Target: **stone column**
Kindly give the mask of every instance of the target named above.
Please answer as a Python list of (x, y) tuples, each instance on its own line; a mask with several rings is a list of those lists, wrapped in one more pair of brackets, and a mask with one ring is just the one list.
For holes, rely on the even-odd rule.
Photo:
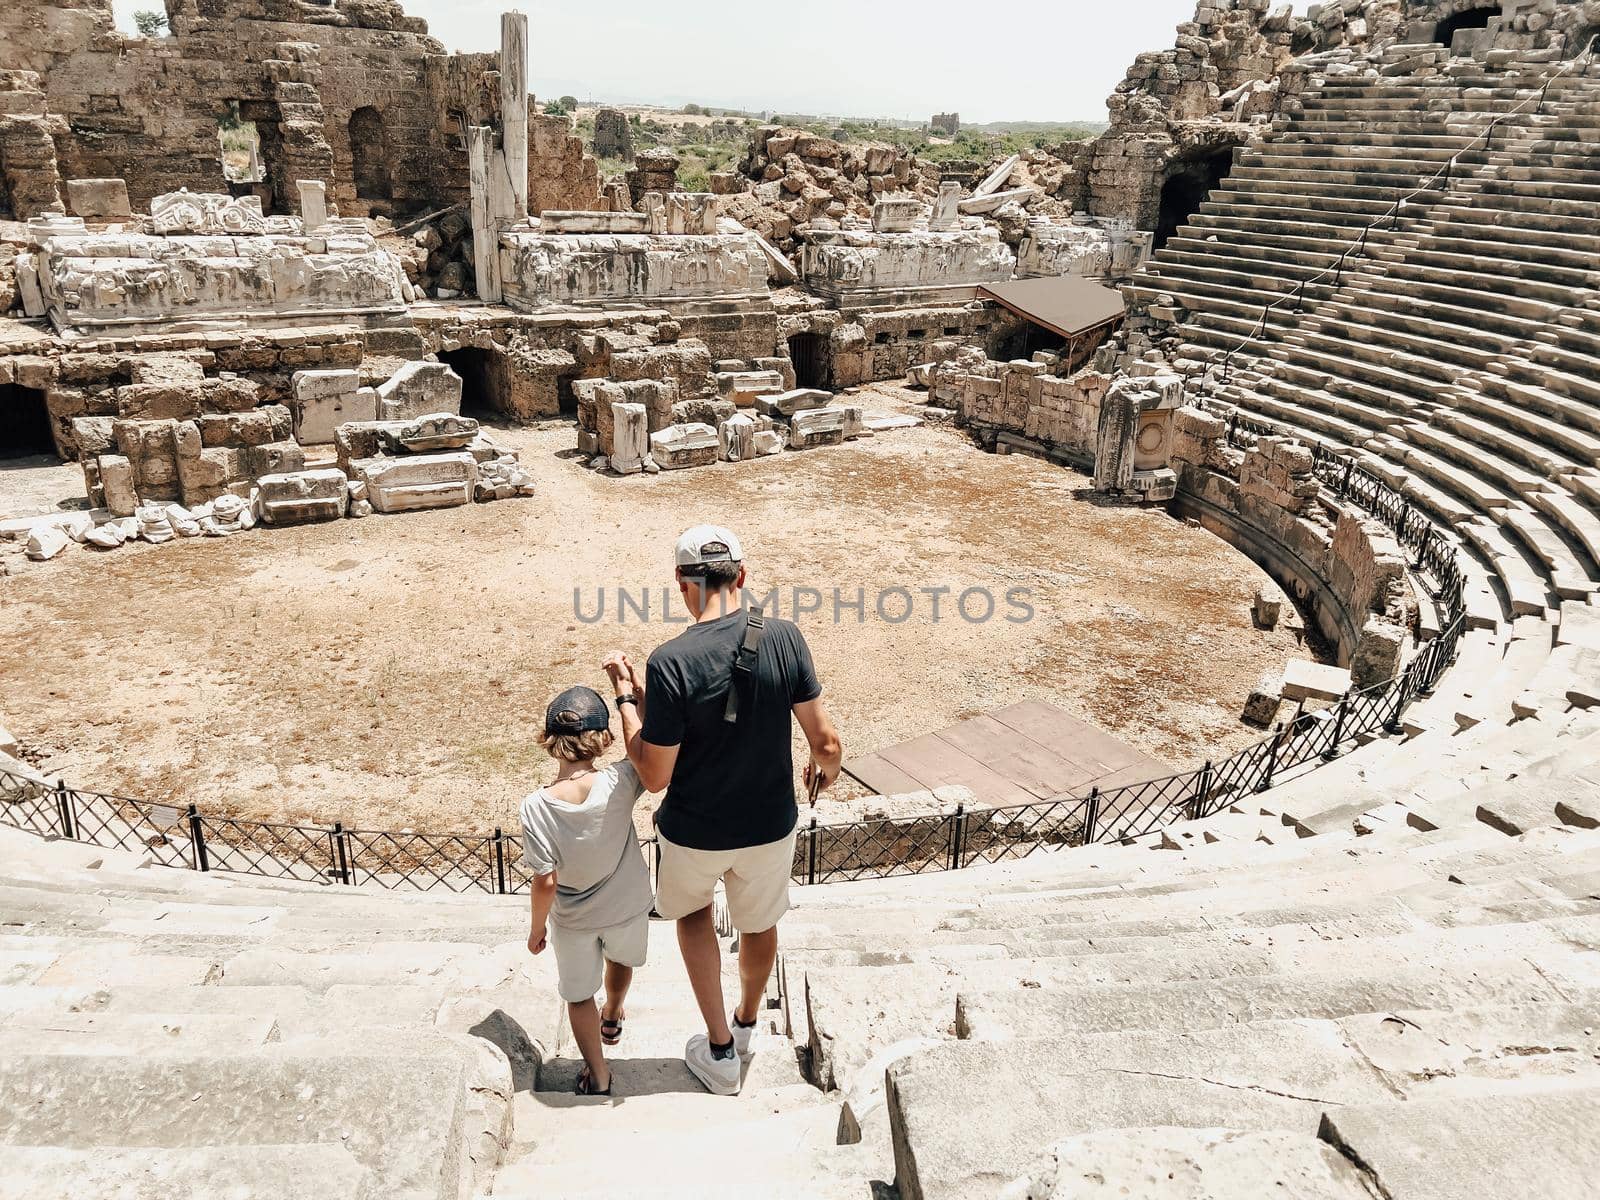
[(931, 231), (949, 231), (958, 227), (960, 219), (958, 205), (961, 198), (961, 188), (959, 183), (953, 180), (946, 180), (941, 182), (939, 193), (934, 203), (932, 216), (929, 227)]
[(512, 218), (519, 221), (528, 215), (528, 26), (526, 14), (508, 11), (501, 18), (500, 86), (503, 138), (502, 142), (514, 203)]
[(1132, 388), (1113, 386), (1102, 400), (1099, 413), (1093, 481), (1095, 490), (1101, 492), (1119, 492), (1127, 490), (1132, 483), (1136, 438), (1139, 415), (1139, 402)]
[(611, 406), (613, 417), (613, 448), (610, 458), (611, 469), (620, 474), (638, 473), (644, 469), (644, 461), (650, 452), (647, 410), (642, 403), (613, 402)]
[(312, 233), (326, 225), (328, 220), (325, 183), (319, 180), (298, 180), (297, 184), (299, 192), (301, 214), (306, 232)]
[(493, 146), (493, 130), (486, 126), (472, 126), (469, 130), (470, 215), (474, 242), (474, 260), (477, 295), (485, 303), (500, 303), (503, 298), (499, 253), (499, 226), (491, 211), (490, 192), (491, 160), (500, 156)]

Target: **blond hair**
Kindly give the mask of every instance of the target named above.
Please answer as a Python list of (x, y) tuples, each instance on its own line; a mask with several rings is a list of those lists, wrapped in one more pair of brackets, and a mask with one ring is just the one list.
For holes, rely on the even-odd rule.
[(539, 741), (552, 758), (567, 762), (577, 762), (595, 759), (609, 749), (615, 739), (608, 729), (587, 731), (577, 734), (561, 734), (541, 733)]

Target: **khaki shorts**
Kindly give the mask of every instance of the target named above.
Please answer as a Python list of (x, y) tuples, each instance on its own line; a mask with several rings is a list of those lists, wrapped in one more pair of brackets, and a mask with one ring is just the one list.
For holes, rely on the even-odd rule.
[(717, 880), (723, 881), (731, 922), (740, 933), (758, 933), (774, 927), (789, 908), (789, 890), (798, 826), (782, 839), (761, 845), (731, 850), (709, 851), (682, 847), (661, 836), (656, 909), (660, 916), (671, 921), (683, 918), (712, 904)]
[(570, 930), (551, 924), (548, 930), (548, 937), (558, 965), (558, 991), (564, 1002), (578, 1003), (593, 997), (602, 987), (604, 963), (608, 961), (630, 967), (642, 967), (646, 962), (649, 922), (648, 912), (627, 922), (604, 930)]

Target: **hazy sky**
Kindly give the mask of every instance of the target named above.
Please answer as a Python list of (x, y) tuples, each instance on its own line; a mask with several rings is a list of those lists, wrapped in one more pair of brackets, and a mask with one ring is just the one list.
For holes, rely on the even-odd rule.
[[(969, 122), (1000, 120), (1104, 120), (1104, 100), (1139, 51), (1171, 47), (1176, 24), (1193, 16), (1196, 0), (1031, 0), (985, 3), (980, 0), (808, 0), (780, 5), (731, 0), (600, 0), (574, 4), (505, 0), (404, 0), (407, 11), (428, 20), (432, 34), (454, 51), (496, 49), (499, 12), (520, 7), (530, 18), (532, 88), (541, 98), (565, 94), (623, 102), (708, 105), (835, 115), (886, 116), (924, 120), (934, 112), (957, 111)], [(159, 0), (115, 0), (121, 23), (130, 28), (132, 10), (160, 7)]]

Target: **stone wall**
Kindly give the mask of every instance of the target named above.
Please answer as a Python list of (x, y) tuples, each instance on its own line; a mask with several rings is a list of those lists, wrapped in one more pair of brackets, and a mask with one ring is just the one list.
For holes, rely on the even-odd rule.
[[(38, 72), (50, 113), (66, 119), (54, 140), (65, 178), (125, 177), (136, 209), (164, 191), (225, 189), (217, 122), (233, 101), (257, 129), (266, 181), (259, 189), (269, 211), (297, 212), (297, 180), (322, 179), (342, 215), (414, 213), (465, 202), (469, 195), (465, 129), (492, 120), (498, 109), (497, 54), (448, 55), (419, 18), (408, 17), (396, 0), (336, 0), (320, 5), (293, 0), (167, 0), (172, 35), (149, 39), (122, 35), (113, 28), (110, 0), (31, 0), (0, 8), (0, 67)], [(598, 197), (598, 176), (565, 118), (534, 117), (530, 123), (530, 192), (542, 207), (593, 207)]]
[(955, 409), (958, 423), (973, 430), (989, 446), (1003, 441), (1015, 447), (1019, 438), (1057, 459), (1085, 467), (1093, 464), (1101, 403), (1113, 379), (1091, 368), (1064, 376), (1054, 372), (1061, 364), (1058, 356), (1043, 352), (1033, 359), (1001, 362), (986, 359), (980, 351), (960, 352), (934, 368), (931, 386), (933, 403)]
[(1259, 436), (1248, 450), (1227, 444), (1225, 421), (1196, 408), (1181, 408), (1173, 416), (1172, 459), (1180, 484), (1174, 510), (1191, 517), (1257, 561), (1311, 613), (1320, 631), (1336, 649), (1338, 663), (1351, 668), (1353, 684), (1360, 689), (1392, 677), (1399, 668), (1417, 622), (1416, 606), (1405, 578), (1405, 554), (1386, 527), (1348, 507), (1336, 507), (1317, 485), (1310, 451), (1292, 439)]
[(1192, 20), (1179, 25), (1173, 48), (1140, 54), (1107, 102), (1110, 127), (1100, 138), (1058, 151), (1074, 165), (1067, 195), (1076, 212), (1125, 221), (1144, 231), (1158, 227), (1163, 186), (1174, 175), (1199, 168), (1259, 135), (1289, 95), (1278, 76), (1295, 56), (1332, 51), (1358, 52), (1394, 41), (1403, 25), (1401, 0), (1340, 0), (1312, 7), (1313, 16), (1296, 16), (1289, 4), (1274, 5), (1268, 0), (1201, 0)]

